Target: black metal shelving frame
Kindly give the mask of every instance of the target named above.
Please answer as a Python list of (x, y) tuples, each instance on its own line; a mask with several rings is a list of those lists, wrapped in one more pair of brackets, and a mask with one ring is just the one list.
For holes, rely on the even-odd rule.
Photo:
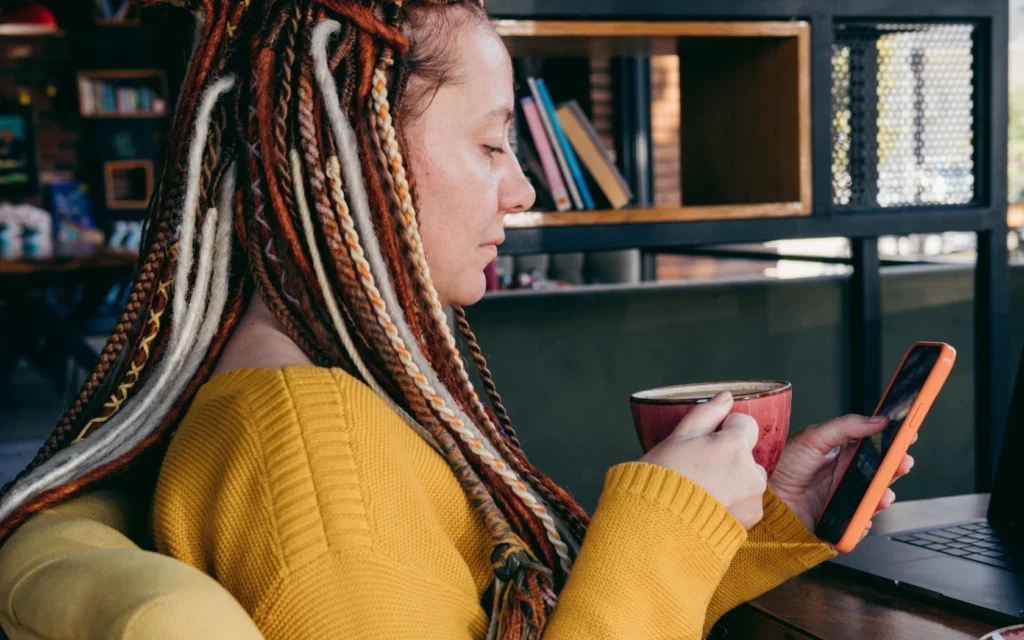
[[(648, 253), (705, 245), (822, 237), (849, 237), (853, 251), (851, 365), (854, 370), (852, 394), (855, 411), (871, 412), (882, 390), (881, 351), (881, 283), (877, 241), (878, 236), (960, 231), (977, 233), (977, 265), (975, 271), (975, 345), (976, 487), (980, 492), (989, 489), (1008, 412), (1010, 396), (1008, 251), (1007, 246), (1007, 162), (1008, 0), (720, 0), (488, 0), (489, 11), (497, 18), (527, 20), (806, 20), (811, 26), (811, 151), (813, 202), (812, 214), (806, 217), (508, 229), (503, 252), (507, 255), (638, 248)], [(929, 23), (962, 22), (974, 24), (974, 154), (975, 198), (969, 205), (853, 208), (833, 204), (832, 167), (832, 56), (836, 24), (860, 21)], [(624, 167), (630, 178), (649, 171), (650, 158), (637, 158), (640, 166)], [(634, 137), (645, 128), (642, 117), (638, 126), (628, 127), (628, 136)], [(618, 145), (635, 145), (635, 139), (622, 139)], [(634, 84), (640, 80), (632, 73), (628, 81)]]

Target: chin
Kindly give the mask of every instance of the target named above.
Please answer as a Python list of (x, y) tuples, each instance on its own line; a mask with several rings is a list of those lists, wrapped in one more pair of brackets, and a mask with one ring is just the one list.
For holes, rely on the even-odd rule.
[(486, 291), (486, 279), (483, 273), (481, 272), (470, 277), (467, 277), (451, 294), (445, 306), (453, 305), (468, 306), (479, 302), (483, 297)]

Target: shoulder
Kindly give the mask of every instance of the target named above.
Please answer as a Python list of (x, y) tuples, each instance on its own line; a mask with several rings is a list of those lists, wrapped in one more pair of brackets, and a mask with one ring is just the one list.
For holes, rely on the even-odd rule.
[[(202, 388), (174, 437), (163, 463), (153, 507), (153, 531), (158, 549), (216, 576), (252, 614), (281, 588), (309, 587), (309, 569), (330, 559), (343, 560), (345, 577), (371, 576), (379, 563), (429, 563), (430, 570), (476, 602), (478, 587), (488, 580), (489, 539), (446, 462), (370, 388), (341, 370), (289, 366), (282, 369), (238, 370), (219, 376)], [(466, 557), (485, 559), (474, 570), (467, 565)]]
[[(260, 531), (276, 531), (280, 546), (275, 552), (283, 561), (301, 563), (339, 540), (358, 546), (370, 543), (369, 519), (365, 510), (366, 494), (390, 483), (401, 470), (400, 483), (416, 483), (407, 473), (413, 468), (445, 466), (443, 460), (370, 388), (342, 370), (309, 366), (239, 369), (217, 376), (201, 388), (176, 432), (162, 464), (153, 516), (166, 526), (196, 529), (220, 519), (223, 525), (243, 531), (260, 519)], [(218, 536), (218, 531), (194, 532), (200, 538)]]
[(205, 434), (209, 435), (211, 423), (221, 429), (231, 432), (245, 431), (257, 435), (273, 447), (277, 437), (286, 437), (289, 432), (316, 431), (318, 427), (327, 426), (333, 431), (348, 430), (353, 416), (362, 420), (371, 419), (384, 425), (402, 422), (385, 402), (363, 383), (342, 370), (312, 366), (284, 366), (286, 367), (236, 369), (215, 377), (200, 388), (179, 428), (178, 433), (187, 433), (200, 423)]
[(364, 481), (351, 427), (357, 420), (352, 413), (375, 415), (383, 432), (393, 430), (388, 424), (401, 419), (359, 381), (340, 370), (304, 366), (235, 370), (217, 377), (202, 387), (174, 436), (163, 462), (153, 504), (153, 534), (159, 550), (221, 578), (250, 612), (277, 579), (320, 558), (335, 544), (351, 550), (371, 548), (371, 533), (363, 496)]

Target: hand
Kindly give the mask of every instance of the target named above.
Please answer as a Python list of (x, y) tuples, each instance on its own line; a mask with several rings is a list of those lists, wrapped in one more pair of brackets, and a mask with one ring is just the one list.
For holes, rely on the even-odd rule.
[[(769, 484), (781, 500), (797, 515), (807, 528), (813, 531), (818, 517), (856, 449), (856, 440), (878, 434), (888, 425), (888, 419), (849, 415), (809, 427), (789, 439)], [(908, 474), (914, 463), (913, 457), (906, 455), (898, 467), (894, 480)], [(887, 489), (876, 510), (876, 514), (889, 507), (896, 498), (892, 489)]]
[(669, 437), (650, 450), (640, 461), (662, 466), (677, 472), (699, 485), (723, 505), (749, 530), (762, 519), (762, 498), (766, 489), (767, 475), (764, 469), (754, 462), (752, 451), (757, 442), (759, 429), (755, 421), (749, 416), (742, 414), (729, 415), (734, 403), (731, 394), (723, 391), (706, 403), (696, 406), (683, 419)]

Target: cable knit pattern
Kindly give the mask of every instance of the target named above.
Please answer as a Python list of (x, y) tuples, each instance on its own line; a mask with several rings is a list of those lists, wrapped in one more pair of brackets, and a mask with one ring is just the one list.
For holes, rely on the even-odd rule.
[[(158, 549), (214, 576), (248, 611), (267, 638), (480, 638), (486, 633), (488, 611), (481, 604), (491, 584), (490, 539), (444, 460), (367, 387), (342, 371), (312, 367), (237, 370), (216, 378), (201, 389), (168, 450), (154, 501), (153, 526)], [(749, 533), (703, 489), (673, 471), (642, 463), (628, 463), (612, 468), (584, 543), (544, 637), (556, 639), (645, 637), (699, 638), (719, 615), (830, 556), (829, 552), (769, 490), (765, 497), (765, 520)]]

